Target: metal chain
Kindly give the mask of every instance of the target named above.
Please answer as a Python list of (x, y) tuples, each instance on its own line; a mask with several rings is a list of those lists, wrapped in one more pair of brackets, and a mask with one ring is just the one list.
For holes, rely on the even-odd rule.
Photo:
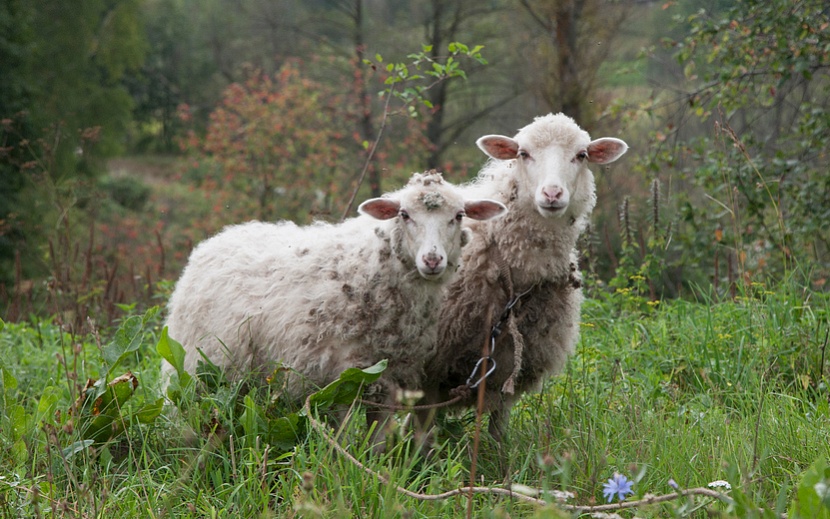
[[(489, 354), (480, 358), (476, 363), (470, 375), (467, 380), (466, 385), (471, 389), (475, 389), (481, 382), (489, 377), (496, 370), (496, 362), (492, 357), (495, 352), (496, 344), (496, 339), (502, 332), (502, 326), (510, 316), (511, 312), (520, 299), (532, 291), (536, 285), (534, 285), (523, 292), (516, 295), (509, 300), (501, 314), (499, 319), (491, 330), (491, 341)], [(481, 365), (486, 360), (488, 363), (488, 369), (486, 373), (473, 383)]]

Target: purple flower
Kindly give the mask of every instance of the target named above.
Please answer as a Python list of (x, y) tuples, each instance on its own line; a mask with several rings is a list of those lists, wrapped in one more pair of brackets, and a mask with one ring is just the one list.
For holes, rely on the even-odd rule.
[(632, 486), (632, 482), (628, 480), (625, 476), (615, 472), (613, 478), (609, 479), (603, 486), (603, 495), (607, 500), (610, 503), (616, 495), (620, 501), (624, 500), (628, 494), (633, 494)]

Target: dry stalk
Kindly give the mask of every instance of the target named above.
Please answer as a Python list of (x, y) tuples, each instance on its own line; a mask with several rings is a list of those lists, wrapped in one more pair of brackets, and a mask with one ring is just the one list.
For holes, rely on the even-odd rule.
[[(666, 502), (689, 496), (698, 495), (707, 497), (725, 502), (731, 502), (730, 498), (725, 494), (708, 488), (700, 487), (683, 490), (679, 492), (657, 496), (653, 495), (646, 495), (643, 499), (603, 505), (585, 506), (581, 505), (570, 505), (559, 502), (555, 499), (547, 500), (530, 496), (525, 488), (521, 494), (509, 488), (469, 486), (458, 488), (437, 494), (430, 494), (415, 492), (395, 484), (396, 491), (404, 495), (422, 501), (436, 501), (462, 495), (467, 496), (474, 494), (485, 494), (505, 496), (542, 506), (557, 502), (557, 506), (563, 510), (580, 513), (606, 512), (633, 508)], [(304, 406), (305, 413), (313, 429), (318, 432), (331, 447), (368, 475), (376, 478), (384, 485), (392, 484), (388, 478), (363, 464), (352, 455), (329, 434), (327, 427), (314, 417), (310, 406), (310, 395), (306, 400)], [(537, 495), (544, 495), (545, 491), (537, 489), (533, 492)]]

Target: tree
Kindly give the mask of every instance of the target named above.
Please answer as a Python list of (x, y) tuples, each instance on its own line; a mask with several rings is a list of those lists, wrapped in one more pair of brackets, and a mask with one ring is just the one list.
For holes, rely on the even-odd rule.
[[(517, 96), (517, 88), (508, 88), (493, 94), (498, 88), (496, 74), (477, 74), (487, 70), (482, 61), (477, 67), (474, 63), (465, 75), (465, 79), (478, 75), (481, 84), (490, 86), (485, 93), (480, 88), (472, 89), (469, 81), (462, 82), (446, 81), (437, 82), (426, 94), (433, 109), (427, 113), (426, 137), (430, 145), (430, 152), (427, 158), (427, 167), (439, 169), (444, 152), (472, 125), (506, 104)], [(499, 16), (500, 12), (476, 0), (454, 0), (450, 2), (439, 0), (431, 0), (429, 12), (424, 21), (426, 36), (432, 60), (436, 62), (442, 61), (449, 44), (463, 40), (472, 32), (476, 22), (483, 21), (486, 17)], [(465, 110), (454, 110), (452, 105), (459, 98), (470, 98), (481, 93), (477, 103), (468, 103)], [(502, 70), (502, 76), (511, 76)], [(485, 37), (477, 33), (476, 37)]]
[[(666, 5), (666, 10), (674, 12), (677, 31), (661, 43), (679, 68), (679, 81), (671, 81), (636, 108), (654, 125), (647, 142), (636, 147), (643, 150), (634, 169), (666, 190), (651, 203), (655, 223), (661, 209), (664, 215), (659, 230), (656, 225), (638, 240), (643, 255), (659, 255), (672, 286), (695, 285), (711, 282), (723, 294), (734, 293), (736, 283), (742, 279), (748, 284), (780, 279), (800, 268), (822, 287), (830, 275), (830, 182), (827, 175), (826, 143), (830, 136), (830, 13), (825, 1), (807, 0), (798, 2), (750, 0), (741, 2), (711, 2), (707, 9), (692, 1)], [(632, 121), (630, 125), (642, 127), (645, 121)]]
[(131, 144), (140, 151), (151, 150), (170, 152), (176, 149), (176, 139), (183, 130), (177, 115), (177, 108), (182, 103), (186, 103), (198, 114), (200, 122), (205, 122), (211, 108), (228, 82), (221, 73), (213, 52), (207, 42), (210, 36), (199, 31), (209, 23), (205, 21), (216, 8), (205, 9), (206, 2), (189, 0), (144, 0), (142, 12), (145, 23), (148, 45), (147, 58), (142, 66), (139, 74), (132, 74), (125, 79), (134, 103), (133, 117), (137, 127)]
[(190, 138), (189, 147), (202, 173), (198, 179), (206, 189), (223, 191), (227, 196), (220, 207), (232, 206), (238, 214), (226, 216), (227, 220), (255, 217), (261, 220), (290, 219), (301, 222), (309, 220), (310, 213), (331, 213), (333, 200), (342, 190), (341, 175), (354, 173), (344, 146), (346, 132), (337, 123), (338, 97), (322, 85), (304, 77), (298, 64), (289, 61), (273, 76), (253, 70), (245, 82), (231, 84), (225, 89), (221, 104), (211, 113), (205, 137), (201, 139), (194, 134)]
[(3, 121), (0, 137), (0, 165), (4, 178), (0, 201), (0, 262), (3, 268), (0, 283), (9, 284), (10, 263), (17, 251), (24, 255), (23, 267), (27, 269), (42, 267), (42, 256), (38, 251), (48, 227), (57, 222), (45, 222), (45, 215), (51, 210), (65, 218), (66, 207), (45, 207), (60, 199), (72, 204), (73, 196), (56, 196), (56, 185), (69, 189), (73, 179), (93, 176), (95, 157), (114, 153), (121, 149), (130, 116), (131, 100), (121, 82), (126, 72), (140, 67), (145, 49), (138, 0), (95, 0), (79, 3), (67, 0), (13, 0), (0, 6), (0, 21), (4, 36), (0, 41), (0, 52), (4, 69), (0, 77), (0, 117)]
[(0, 130), (0, 176), (3, 180), (0, 184), (0, 285), (10, 285), (13, 280), (15, 252), (18, 244), (23, 240), (22, 231), (16, 219), (15, 211), (19, 207), (18, 196), (25, 184), (25, 173), (18, 167), (19, 159), (14, 156), (20, 148), (20, 142), (31, 137), (32, 132), (30, 128), (24, 128), (16, 132), (12, 131), (13, 116), (26, 110), (31, 104), (31, 90), (24, 75), (26, 56), (32, 44), (31, 21), (34, 13), (31, 5), (24, 0), (11, 0), (0, 5), (0, 61), (3, 65), (0, 75), (0, 115), (3, 126)]
[(543, 32), (538, 36), (535, 48), (529, 41), (530, 70), (538, 70), (541, 74), (530, 76), (531, 88), (552, 111), (565, 113), (575, 119), (582, 127), (591, 128), (596, 114), (587, 109), (597, 88), (599, 68), (613, 50), (612, 43), (629, 12), (626, 5), (613, 3), (606, 0), (544, 0), (520, 0), (520, 4), (535, 26)]
[[(721, 223), (725, 233), (721, 242), (735, 246), (738, 261), (746, 274), (782, 273), (795, 265), (797, 258), (811, 258), (820, 265), (819, 278), (830, 274), (828, 256), (830, 249), (830, 182), (826, 173), (828, 162), (826, 143), (830, 137), (830, 11), (823, 0), (806, 0), (798, 2), (749, 0), (732, 5), (722, 13), (699, 12), (690, 17), (690, 35), (676, 43), (676, 56), (693, 88), (685, 96), (685, 103), (697, 119), (714, 125), (725, 145), (699, 140), (688, 143), (701, 159), (693, 181), (729, 209), (731, 217)], [(696, 222), (706, 222), (704, 215), (698, 213)]]

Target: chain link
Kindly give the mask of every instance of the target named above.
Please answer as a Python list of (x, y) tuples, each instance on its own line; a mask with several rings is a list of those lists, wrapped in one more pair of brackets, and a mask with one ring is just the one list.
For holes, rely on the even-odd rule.
[[(509, 317), (511, 312), (520, 299), (532, 291), (536, 285), (534, 285), (523, 292), (515, 295), (509, 300), (501, 314), (499, 320), (491, 329), (491, 341), (489, 354), (480, 358), (476, 363), (467, 381), (466, 385), (472, 389), (476, 388), (481, 382), (489, 377), (496, 370), (496, 363), (492, 356), (494, 355), (496, 346), (496, 339), (502, 332), (501, 326), (506, 322)], [(472, 383), (476, 376), (481, 365), (485, 360), (493, 365), (488, 367), (487, 371), (474, 383)]]

